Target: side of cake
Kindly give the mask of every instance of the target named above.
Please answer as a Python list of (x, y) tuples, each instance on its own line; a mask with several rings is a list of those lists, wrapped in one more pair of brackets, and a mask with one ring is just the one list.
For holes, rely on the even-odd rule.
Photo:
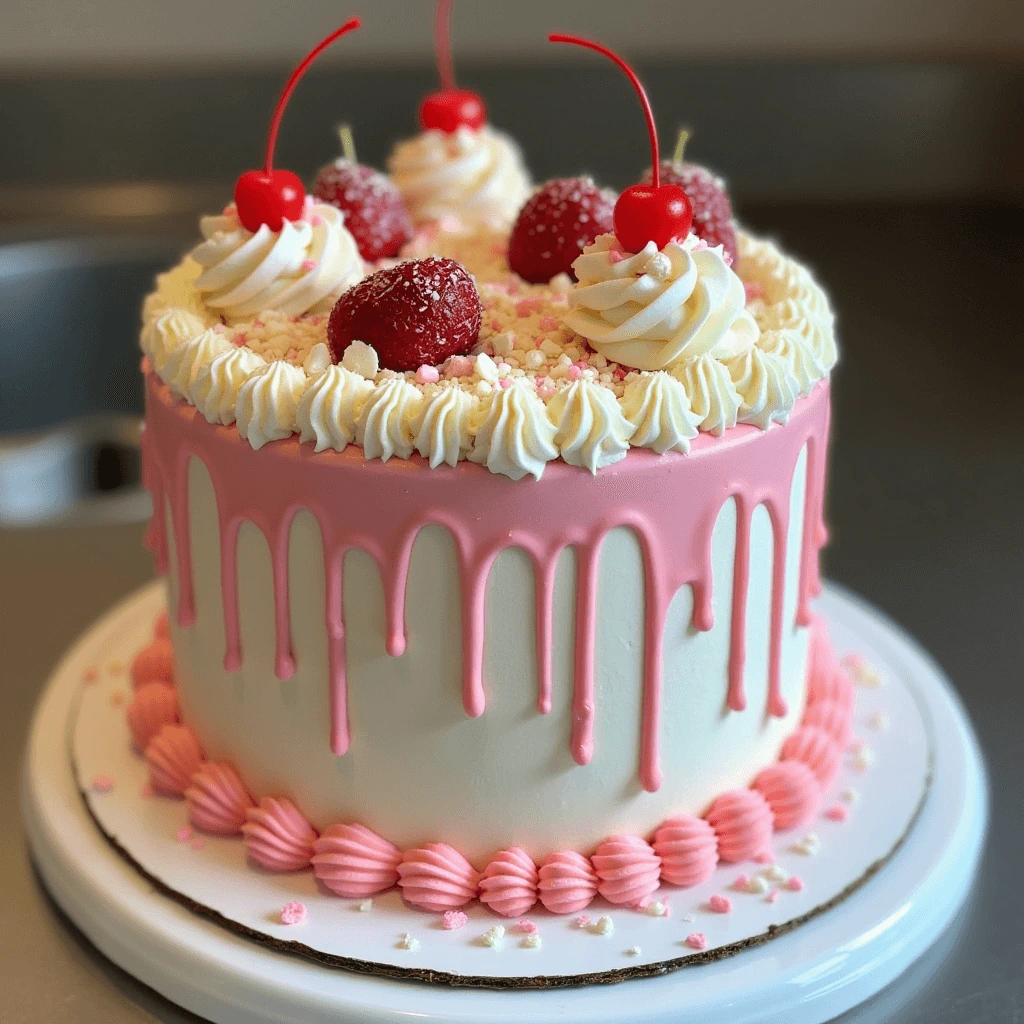
[[(455, 908), (477, 894), (502, 914), (501, 886), (477, 879), (521, 875), (552, 911), (571, 912), (557, 893), (573, 885), (637, 906), (660, 881), (691, 885), (719, 861), (756, 857), (771, 830), (806, 821), (834, 774), (850, 714), (850, 688), (811, 609), (818, 587), (835, 323), (824, 293), (804, 267), (721, 216), (722, 187), (676, 161), (660, 186), (656, 147), (653, 184), (634, 186), (615, 201), (584, 179), (547, 183), (526, 200), (526, 174), (513, 143), (490, 128), (474, 107), (468, 122), (433, 128), (395, 150), (391, 181), (336, 164), (328, 188), (275, 223), (253, 219), (243, 197), (201, 226), (206, 240), (159, 281), (142, 312), (146, 384), (145, 477), (155, 501), (149, 541), (168, 580), (174, 621), (156, 644), (171, 657), (181, 719), (143, 738), (158, 773), (180, 755), (186, 768), (160, 789), (188, 794), (199, 827), (244, 831), (254, 859), (265, 867), (314, 867), (326, 886), (353, 896), (400, 883), (408, 902), (426, 909)], [(621, 212), (667, 196), (671, 217), (649, 235)], [(406, 203), (412, 228), (373, 232), (373, 210)], [(267, 854), (267, 828), (302, 837), (299, 855), (283, 859)], [(145, 658), (135, 699), (144, 710)], [(647, 882), (619, 884), (635, 868)]]

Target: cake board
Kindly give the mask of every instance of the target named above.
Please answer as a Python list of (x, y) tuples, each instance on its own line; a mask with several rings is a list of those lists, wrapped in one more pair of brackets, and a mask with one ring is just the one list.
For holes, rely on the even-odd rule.
[[(303, 882), (259, 875), (246, 868), (238, 840), (208, 840), (202, 848), (159, 861), (160, 846), (144, 842), (151, 806), (166, 846), (180, 807), (159, 809), (150, 800), (143, 813), (117, 820), (118, 802), (138, 795), (122, 724), (120, 740), (82, 747), (83, 715), (128, 688), (126, 679), (82, 680), (98, 661), (111, 666), (137, 648), (164, 600), (157, 583), (121, 603), (84, 635), (57, 669), (39, 705), (27, 749), (24, 810), (33, 852), (52, 894), (101, 952), (176, 1003), (214, 1021), (398, 1021), (414, 1011), (421, 1019), (498, 1022), (523, 1017), (536, 1021), (825, 1021), (869, 997), (896, 977), (946, 929), (964, 900), (980, 853), (986, 818), (984, 771), (970, 725), (948, 681), (916, 646), (874, 610), (832, 585), (819, 604), (840, 652), (859, 650), (879, 669), (886, 686), (863, 693), (904, 716), (897, 729), (870, 737), (879, 761), (864, 777), (862, 798), (842, 825), (828, 821), (813, 826), (822, 837), (822, 855), (799, 860), (787, 846), (798, 836), (778, 839), (779, 862), (808, 880), (804, 892), (787, 892), (773, 905), (729, 887), (740, 872), (756, 873), (756, 865), (719, 869), (707, 889), (729, 894), (735, 909), (729, 915), (708, 915), (703, 893), (679, 890), (671, 895), (671, 912), (665, 919), (594, 905), (592, 918), (608, 912), (617, 926), (613, 936), (595, 935), (542, 912), (531, 916), (540, 926), (544, 950), (521, 950), (511, 928), (503, 951), (477, 940), (496, 920), (480, 907), (459, 934), (437, 931), (436, 920), (404, 909), (396, 893), (376, 900), (373, 912), (359, 914), (351, 901), (333, 900), (331, 933), (317, 934), (319, 896), (308, 878)], [(309, 958), (340, 935), (362, 935), (354, 970)], [(80, 784), (106, 757), (115, 777), (123, 771), (115, 790), (83, 799)], [(920, 791), (902, 787), (906, 800), (871, 799), (880, 778), (922, 773)], [(312, 924), (286, 929), (274, 913), (291, 897), (309, 904)], [(682, 942), (689, 931), (706, 932), (708, 949), (697, 955)], [(239, 881), (216, 895), (195, 880), (232, 876)], [(404, 931), (418, 936), (419, 950), (399, 949), (395, 940)], [(580, 979), (622, 983), (528, 989)], [(858, 734), (872, 705), (858, 697)], [(913, 733), (924, 740), (898, 744), (913, 714)], [(250, 923), (246, 926), (236, 893), (245, 891)], [(306, 956), (281, 951), (302, 942)], [(435, 978), (439, 985), (389, 978)], [(124, 825), (141, 818), (138, 835)]]

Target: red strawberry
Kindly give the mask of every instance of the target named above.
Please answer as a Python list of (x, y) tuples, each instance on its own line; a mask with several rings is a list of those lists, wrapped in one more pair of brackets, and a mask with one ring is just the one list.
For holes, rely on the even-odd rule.
[[(693, 209), (692, 231), (710, 246), (723, 245), (724, 250), (733, 261), (738, 257), (733, 214), (723, 180), (706, 168), (690, 163), (663, 161), (660, 165), (660, 183), (678, 185), (685, 191)], [(651, 176), (648, 171), (644, 181), (651, 181)]]
[(408, 261), (374, 273), (342, 295), (330, 315), (327, 336), (335, 361), (339, 361), (348, 345), (357, 339), (376, 349), (381, 366), (396, 371), (414, 370), (423, 365), (437, 365), (452, 355), (467, 354), (477, 342), (481, 325), (482, 305), (473, 279), (461, 264), (449, 258), (428, 257), (424, 259)]
[(610, 190), (598, 188), (591, 178), (553, 179), (539, 187), (522, 208), (511, 236), (508, 257), (511, 269), (530, 283), (546, 283), (559, 273), (572, 274), (572, 263), (598, 235), (613, 232), (613, 216), (616, 196)]
[(412, 236), (411, 222), (398, 189), (385, 175), (370, 167), (341, 158), (322, 168), (318, 174), (314, 187), (314, 194), (317, 198), (338, 208), (345, 213), (345, 226), (354, 237), (363, 260), (373, 262), (386, 257), (395, 257)]

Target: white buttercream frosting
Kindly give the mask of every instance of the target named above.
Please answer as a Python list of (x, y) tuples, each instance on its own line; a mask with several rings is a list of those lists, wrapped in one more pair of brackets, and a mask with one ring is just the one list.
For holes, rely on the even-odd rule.
[(697, 436), (701, 418), (692, 411), (686, 389), (679, 380), (663, 370), (650, 373), (644, 373), (627, 385), (622, 401), (623, 415), (635, 427), (631, 442), (634, 446), (650, 448), (660, 455), (669, 451), (688, 452), (690, 441)]
[(159, 375), (177, 396), (187, 398), (190, 390), (201, 369), (223, 353), (231, 350), (233, 346), (224, 336), (222, 332), (211, 328), (204, 331), (192, 339), (181, 344), (170, 353)]
[(296, 421), (302, 442), (315, 441), (316, 452), (331, 448), (340, 452), (355, 440), (357, 423), (366, 399), (373, 390), (371, 382), (339, 365), (331, 365), (307, 380), (306, 388), (296, 408)]
[(162, 372), (171, 354), (182, 345), (200, 335), (206, 328), (206, 323), (200, 316), (186, 308), (179, 306), (172, 306), (156, 313), (144, 326), (141, 335), (141, 345), (144, 352), (149, 358), (153, 367), (158, 373)]
[(285, 221), (279, 232), (262, 224), (255, 233), (249, 232), (232, 213), (201, 218), (201, 230), (205, 240), (190, 253), (192, 259), (204, 268), (195, 283), (207, 306), (235, 321), (272, 309), (291, 316), (330, 311), (340, 295), (364, 276), (364, 266), (353, 237), (344, 226), (342, 213), (332, 205), (313, 203), (302, 221)]
[(741, 400), (738, 416), (740, 422), (751, 423), (766, 430), (772, 421), (786, 423), (798, 396), (799, 386), (783, 361), (778, 356), (755, 347), (744, 354), (727, 361), (729, 372)]
[(720, 248), (700, 248), (693, 235), (683, 244), (669, 242), (660, 252), (652, 241), (639, 254), (623, 254), (614, 235), (601, 235), (572, 264), (579, 283), (569, 294), (570, 310), (564, 322), (610, 360), (642, 370), (657, 370), (720, 349), (723, 354), (742, 350), (757, 341), (758, 326), (746, 309), (743, 283), (725, 262)]
[(237, 398), (241, 386), (256, 369), (267, 364), (263, 358), (248, 348), (232, 346), (229, 350), (222, 353), (200, 369), (189, 391), (189, 398), (208, 422), (229, 425), (235, 422)]
[(507, 476), (516, 481), (529, 474), (539, 481), (547, 463), (559, 455), (554, 442), (556, 428), (548, 418), (544, 404), (525, 381), (513, 380), (508, 388), (495, 391), (491, 396), (478, 426), (473, 449), (468, 457), (471, 461), (484, 465), (492, 472)]
[(239, 432), (257, 450), (268, 442), (285, 438), (295, 431), (296, 423), (296, 410), (304, 389), (306, 376), (303, 370), (284, 361), (277, 360), (255, 369), (240, 386), (236, 406), (236, 419)]
[(414, 448), (414, 421), (425, 398), (420, 390), (403, 378), (398, 377), (384, 380), (377, 384), (365, 401), (356, 429), (356, 441), (363, 449), (365, 458), (386, 461), (393, 456), (408, 460)]
[(781, 359), (797, 382), (800, 396), (808, 395), (816, 382), (824, 377), (827, 371), (810, 342), (798, 331), (791, 329), (763, 330), (756, 346), (761, 350), (771, 353)]
[(612, 392), (582, 378), (556, 394), (548, 404), (548, 416), (556, 428), (554, 441), (564, 462), (588, 469), (593, 473), (626, 457), (635, 427), (625, 418), (618, 402)]
[(427, 459), (432, 469), (444, 463), (454, 467), (460, 459), (465, 459), (472, 447), (471, 424), (480, 400), (457, 387), (439, 388), (426, 397), (414, 423), (414, 444), (420, 455)]
[(411, 218), (416, 224), (455, 217), (464, 224), (510, 224), (529, 195), (530, 183), (519, 149), (508, 136), (486, 125), (476, 131), (463, 127), (451, 134), (432, 129), (397, 144), (388, 160), (389, 174), (402, 195)]
[(737, 423), (741, 400), (729, 371), (723, 364), (709, 355), (705, 355), (673, 368), (672, 375), (678, 379), (686, 391), (691, 410), (698, 422), (700, 430), (719, 436)]

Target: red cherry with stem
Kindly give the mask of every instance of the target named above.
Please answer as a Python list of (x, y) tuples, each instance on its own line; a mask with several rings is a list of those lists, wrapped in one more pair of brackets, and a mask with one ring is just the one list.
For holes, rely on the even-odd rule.
[(566, 34), (555, 33), (548, 36), (550, 42), (557, 43), (569, 43), (593, 50), (612, 60), (626, 75), (638, 94), (647, 123), (652, 156), (652, 184), (633, 185), (621, 194), (615, 206), (614, 217), (615, 234), (621, 246), (629, 252), (638, 252), (651, 240), (660, 250), (670, 241), (684, 240), (690, 230), (693, 218), (691, 205), (684, 190), (677, 185), (669, 184), (662, 185), (660, 181), (660, 158), (657, 131), (650, 103), (643, 86), (635, 72), (622, 58), (601, 44)]
[(437, 65), (442, 86), (441, 90), (425, 97), (420, 108), (420, 120), (423, 129), (454, 133), (460, 126), (478, 131), (485, 123), (488, 116), (483, 98), (473, 91), (456, 88), (452, 59), (451, 34), (451, 16), (452, 0), (438, 0), (435, 13), (435, 51)]
[(300, 178), (292, 172), (273, 168), (273, 159), (278, 131), (284, 110), (297, 83), (317, 57), (338, 38), (360, 27), (360, 18), (352, 18), (316, 45), (296, 67), (287, 81), (276, 103), (269, 129), (264, 168), (260, 170), (250, 170), (240, 176), (235, 186), (234, 197), (239, 220), (248, 231), (255, 232), (264, 224), (273, 231), (281, 230), (284, 220), (295, 221), (301, 219), (305, 201), (305, 188)]

